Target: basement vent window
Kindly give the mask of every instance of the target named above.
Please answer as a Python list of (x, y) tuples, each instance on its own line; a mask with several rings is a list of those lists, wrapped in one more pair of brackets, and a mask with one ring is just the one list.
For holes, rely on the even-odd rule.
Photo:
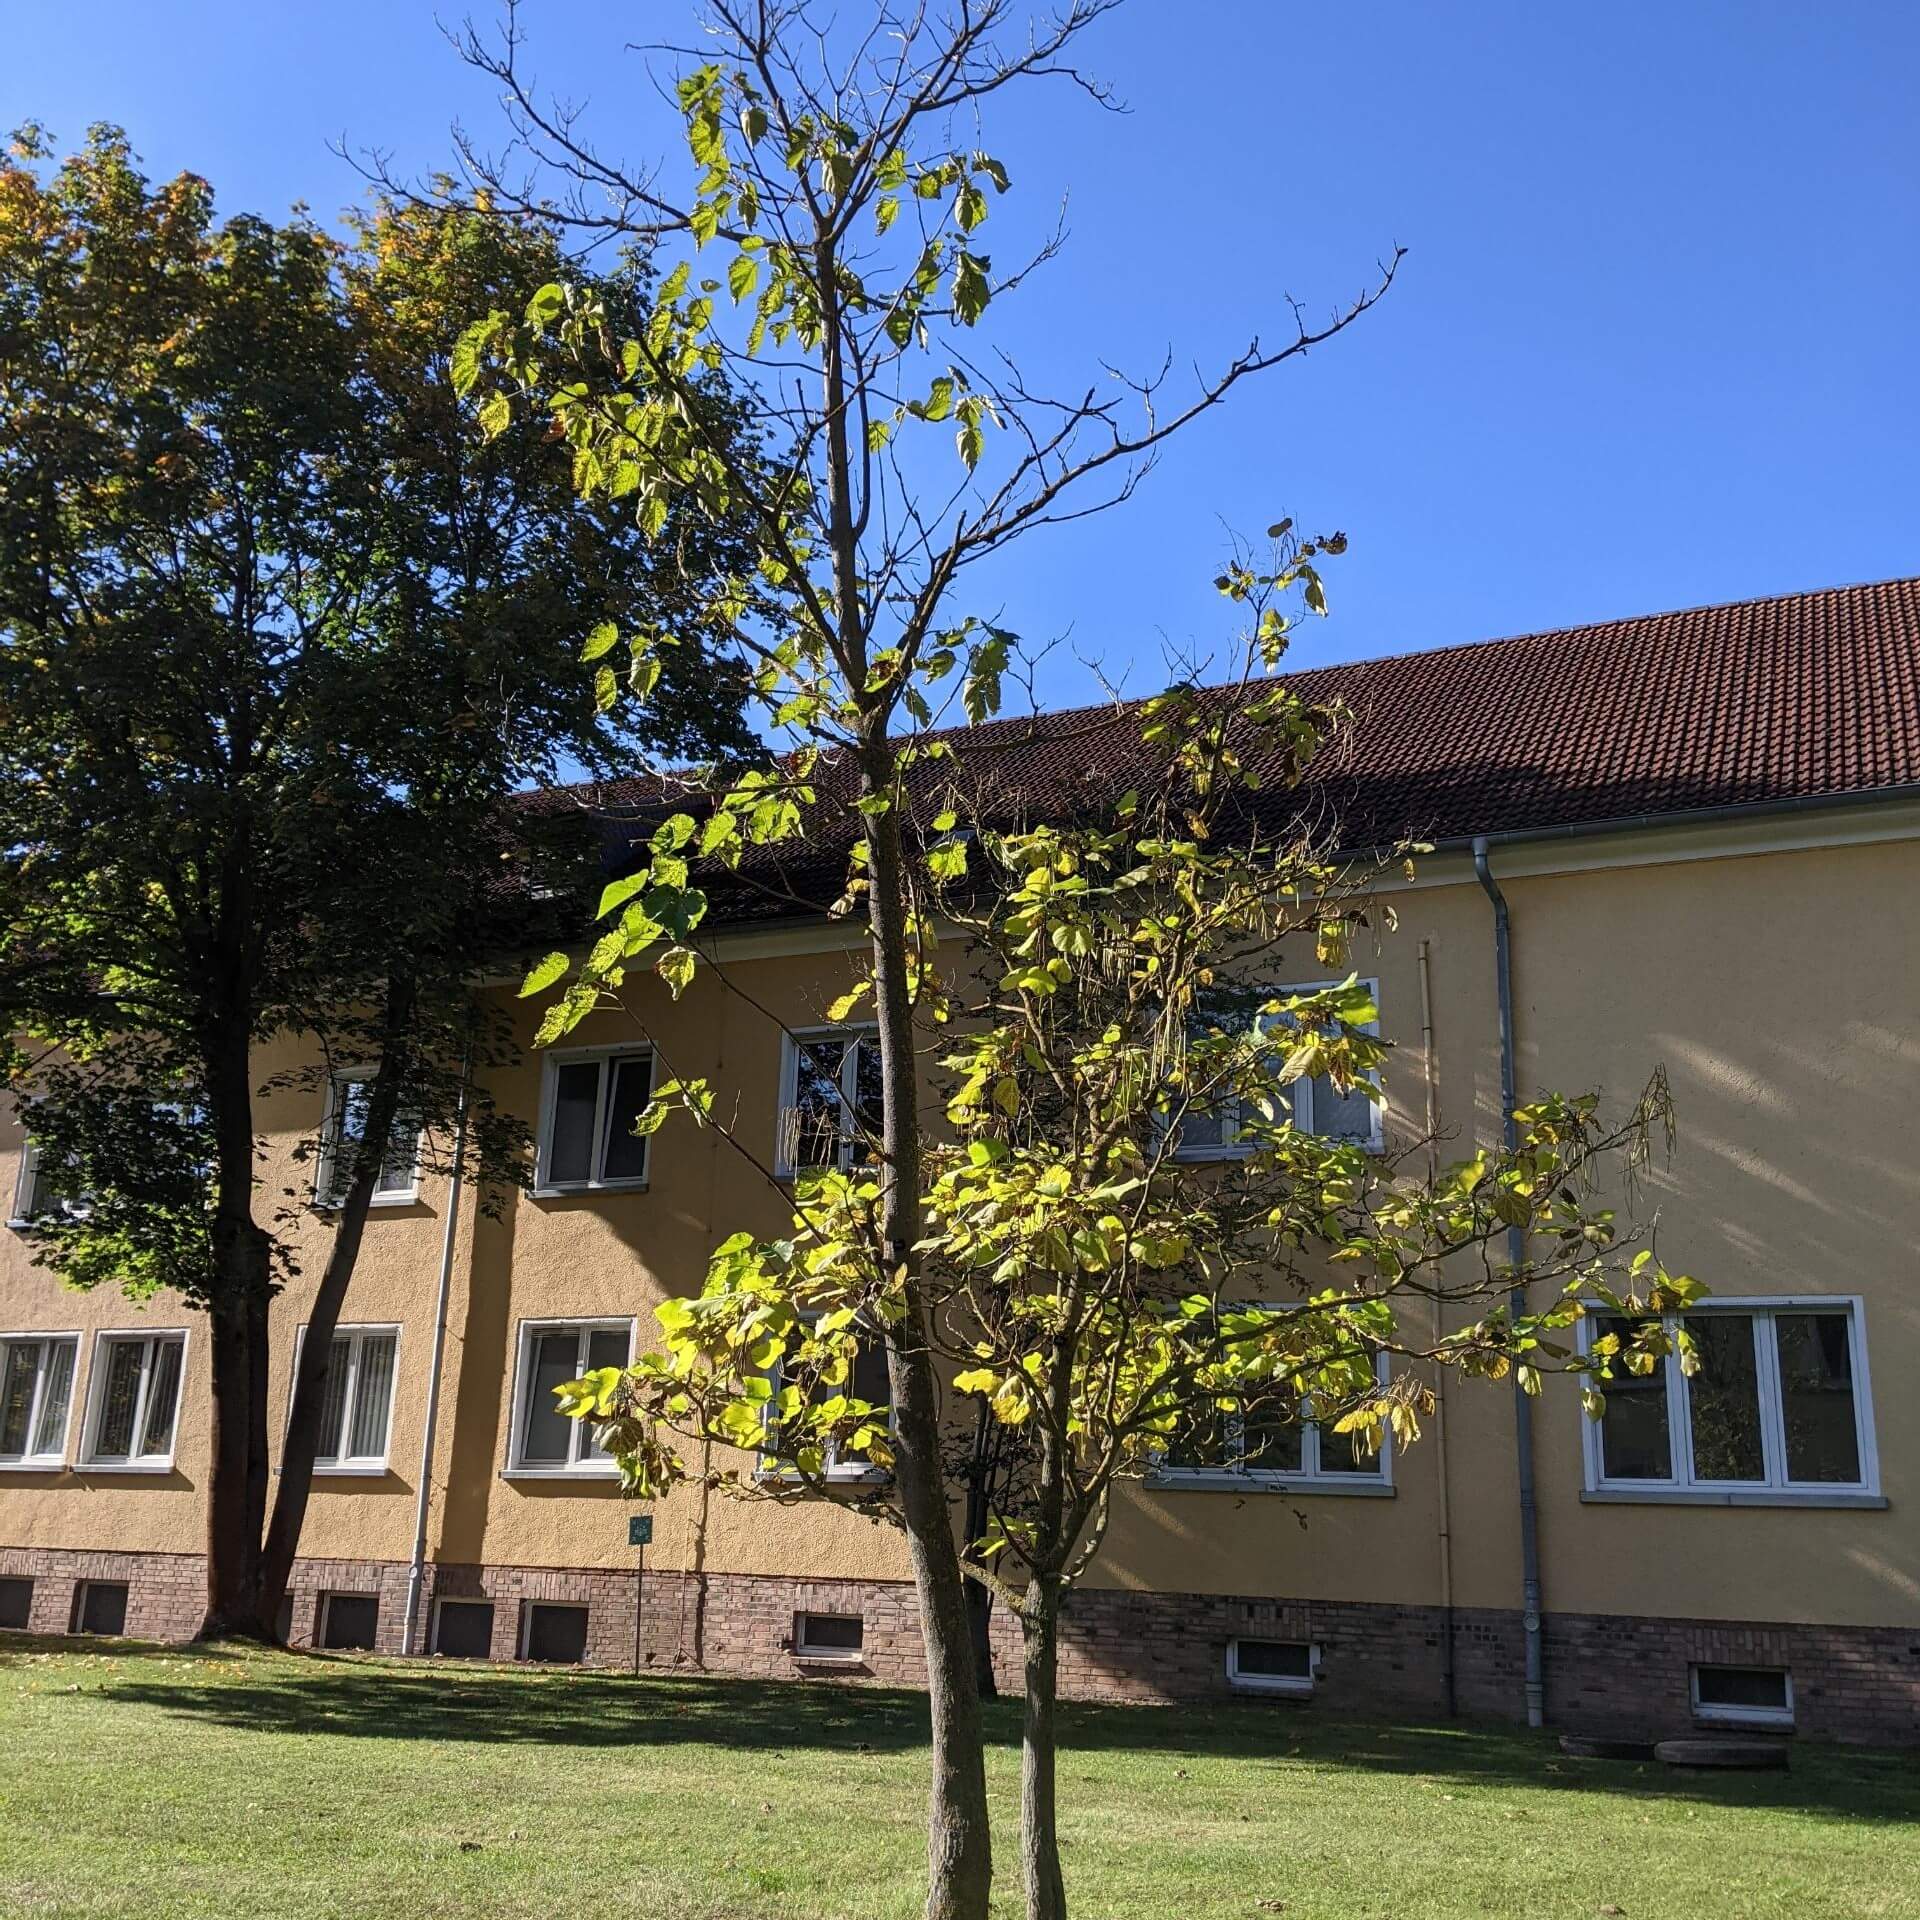
[(122, 1582), (83, 1581), (77, 1584), (74, 1608), (74, 1630), (81, 1634), (119, 1636), (125, 1633), (128, 1602), (128, 1585)]
[(378, 1596), (366, 1594), (329, 1593), (321, 1595), (318, 1645), (325, 1650), (372, 1651), (375, 1646), (378, 1612)]
[(819, 1613), (799, 1613), (795, 1619), (794, 1652), (799, 1659), (852, 1661), (860, 1658), (864, 1647), (864, 1623), (860, 1616)]
[(1711, 1724), (1791, 1728), (1794, 1722), (1791, 1674), (1786, 1669), (1709, 1665), (1696, 1665), (1692, 1670), (1692, 1705), (1695, 1719)]
[(528, 1603), (523, 1614), (521, 1658), (530, 1662), (580, 1665), (585, 1659), (589, 1610), (583, 1606)]
[(443, 1600), (436, 1607), (433, 1652), (442, 1657), (485, 1660), (490, 1654), (495, 1610), (491, 1602)]
[(1313, 1692), (1317, 1652), (1310, 1643), (1244, 1638), (1230, 1640), (1227, 1652), (1227, 1676), (1229, 1685), (1238, 1690), (1307, 1696)]
[(23, 1577), (0, 1578), (0, 1629), (26, 1631), (29, 1624), (33, 1586), (32, 1579)]

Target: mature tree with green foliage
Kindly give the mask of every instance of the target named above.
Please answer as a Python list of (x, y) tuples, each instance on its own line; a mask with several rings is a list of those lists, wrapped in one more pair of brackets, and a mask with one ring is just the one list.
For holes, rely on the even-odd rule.
[[(43, 1221), (42, 1258), (71, 1284), (173, 1289), (209, 1318), (213, 1389), (206, 1634), (272, 1635), (304, 1518), (335, 1325), (374, 1189), (400, 1131), (444, 1139), (464, 1103), (481, 1181), (514, 1178), (521, 1130), (472, 1087), (502, 1037), (478, 1017), (469, 988), (476, 948), (526, 936), (505, 876), (545, 862), (550, 887), (592, 871), (584, 836), (553, 846), (512, 830), (514, 789), (563, 770), (618, 771), (644, 752), (750, 757), (738, 671), (688, 652), (670, 665), (648, 710), (603, 716), (572, 662), (596, 624), (673, 617), (706, 578), (730, 578), (749, 553), (737, 515), (682, 513), (665, 554), (621, 516), (579, 499), (568, 448), (531, 433), (481, 440), (449, 377), (448, 345), (475, 303), (525, 296), (561, 264), (552, 229), (472, 205), (370, 208), (343, 242), (305, 220), (216, 219), (209, 187), (191, 175), (153, 187), (111, 128), (56, 166), (44, 135), (25, 129), (0, 172), (0, 840), (0, 994), (11, 1084), (38, 1148), (42, 1193), (75, 1200)], [(332, 1101), (324, 1193), (263, 1193), (257, 1049), (285, 1035), (299, 1040), (310, 1085), (353, 1067), (359, 1090)], [(271, 1302), (295, 1269), (298, 1230), (316, 1214), (330, 1230), (269, 1514), (267, 1363)], [(697, 402), (706, 429), (751, 467), (757, 443), (719, 381), (705, 382)], [(611, 311), (645, 315), (642, 277), (623, 268), (593, 281)]]

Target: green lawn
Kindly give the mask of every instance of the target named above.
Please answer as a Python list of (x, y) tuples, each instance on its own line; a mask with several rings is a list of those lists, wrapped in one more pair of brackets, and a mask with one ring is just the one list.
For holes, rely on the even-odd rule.
[[(355, 1659), (39, 1641), (0, 1636), (0, 1915), (156, 1919), (631, 1915), (636, 1920), (909, 1920), (918, 1910), (924, 1765), (924, 1705), (907, 1693), (448, 1666), (431, 1670)], [(1797, 1748), (1792, 1774), (1680, 1778), (1656, 1767), (1565, 1761), (1551, 1740), (1477, 1726), (1413, 1728), (1345, 1724), (1281, 1706), (1198, 1710), (1067, 1709), (1061, 1770), (1068, 1883), (1078, 1920), (1381, 1920), (1477, 1916), (1591, 1916), (1618, 1910), (1631, 1920), (1920, 1916), (1920, 1764), (1915, 1758)], [(1014, 1915), (1014, 1720), (994, 1713), (993, 1784), (1002, 1824), (999, 1908)]]

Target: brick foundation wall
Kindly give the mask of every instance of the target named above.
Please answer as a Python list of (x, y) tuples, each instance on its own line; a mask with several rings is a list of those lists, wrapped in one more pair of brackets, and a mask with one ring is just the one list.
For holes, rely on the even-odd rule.
[[(1059, 1682), (1065, 1698), (1147, 1703), (1227, 1697), (1226, 1644), (1235, 1637), (1305, 1642), (1317, 1649), (1314, 1711), (1433, 1718), (1445, 1712), (1445, 1618), (1436, 1607), (1084, 1589), (1070, 1596), (1062, 1629)], [(1695, 1663), (1785, 1667), (1792, 1673), (1797, 1731), (1813, 1738), (1920, 1746), (1920, 1630), (1550, 1614), (1544, 1625), (1549, 1723), (1562, 1728), (1650, 1735), (1691, 1731), (1690, 1669)], [(638, 1667), (784, 1679), (815, 1676), (917, 1687), (924, 1677), (914, 1592), (908, 1584), (647, 1571), (640, 1593)], [(430, 1564), (421, 1597), (419, 1645), (429, 1647), (439, 1600), (492, 1602), (491, 1658), (518, 1658), (527, 1608), (538, 1603), (586, 1609), (586, 1664), (624, 1671), (636, 1667), (636, 1576), (630, 1571)], [(195, 1631), (205, 1598), (201, 1556), (0, 1548), (0, 1577), (31, 1578), (30, 1631), (69, 1632), (80, 1581), (122, 1581), (128, 1586), (127, 1634), (176, 1641)], [(1522, 1713), (1524, 1648), (1518, 1612), (1458, 1609), (1451, 1634), (1457, 1711), (1472, 1716), (1515, 1719)], [(401, 1651), (408, 1569), (398, 1562), (301, 1560), (292, 1580), (291, 1641), (313, 1645), (325, 1593), (364, 1594), (377, 1599), (376, 1650)], [(858, 1615), (864, 1639), (858, 1656), (806, 1659), (793, 1645), (797, 1614)], [(1017, 1689), (1021, 1662), (1016, 1623), (994, 1609), (994, 1662), (1004, 1688)]]

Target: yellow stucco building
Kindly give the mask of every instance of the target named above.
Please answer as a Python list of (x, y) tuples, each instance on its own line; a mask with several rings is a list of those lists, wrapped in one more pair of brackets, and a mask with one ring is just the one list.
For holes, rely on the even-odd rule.
[[(1710, 1364), (1696, 1381), (1670, 1369), (1594, 1424), (1562, 1381), (1533, 1408), (1540, 1680), (1547, 1719), (1569, 1725), (1785, 1724), (1822, 1735), (1920, 1741), (1920, 1273), (1920, 581), (1724, 607), (1318, 671), (1357, 711), (1356, 748), (1326, 779), (1355, 837), (1424, 834), (1437, 848), (1393, 895), (1399, 926), (1362, 957), (1397, 1052), (1385, 1079), (1384, 1140), (1421, 1134), (1430, 1093), (1453, 1152), (1499, 1132), (1502, 1049), (1494, 891), (1509, 908), (1513, 1069), (1519, 1089), (1597, 1087), (1624, 1101), (1664, 1064), (1679, 1118), (1678, 1148), (1647, 1182), (1663, 1259), (1712, 1287), (1696, 1327)], [(659, 1299), (697, 1286), (717, 1239), (785, 1225), (781, 1193), (749, 1178), (713, 1132), (672, 1125), (644, 1144), (625, 1132), (654, 1068), (630, 1025), (598, 1015), (557, 1054), (525, 1053), (494, 1090), (538, 1128), (535, 1178), (495, 1219), (450, 1203), (446, 1181), (397, 1166), (383, 1185), (343, 1317), (322, 1468), (307, 1524), (290, 1631), (301, 1642), (766, 1674), (859, 1673), (911, 1681), (920, 1659), (904, 1551), (894, 1534), (845, 1510), (741, 1503), (687, 1489), (656, 1505), (643, 1566), (611, 1468), (548, 1406), (548, 1387), (647, 1340)], [(1506, 1387), (1462, 1383), (1418, 1446), (1358, 1463), (1310, 1440), (1279, 1472), (1220, 1465), (1127, 1488), (1093, 1575), (1070, 1603), (1062, 1682), (1070, 1693), (1142, 1697), (1236, 1689), (1374, 1709), (1524, 1713), (1529, 1669), (1515, 1402)], [(204, 1328), (176, 1302), (66, 1293), (33, 1264), (34, 1169), (15, 1116), (0, 1131), (0, 1191), (15, 1194), (15, 1225), (0, 1242), (0, 1626), (184, 1634), (198, 1621), (209, 1417)], [(703, 1074), (779, 1156), (783, 1115), (824, 1077), (857, 1094), (862, 1034), (827, 1030), (823, 1010), (853, 977), (846, 932), (816, 915), (721, 926), (711, 939), (744, 993), (703, 972), (661, 1022), (676, 1075)], [(315, 1096), (265, 1096), (264, 1190), (313, 1185), (293, 1151), (320, 1126)], [(282, 1418), (307, 1281), (276, 1305), (275, 1406)], [(1019, 754), (1085, 754), (1085, 736), (1039, 723)], [(1320, 978), (1308, 952), (1275, 985)], [(303, 1230), (316, 1248), (331, 1229), (317, 1207)], [(422, 1513), (417, 1604), (407, 1604)]]

